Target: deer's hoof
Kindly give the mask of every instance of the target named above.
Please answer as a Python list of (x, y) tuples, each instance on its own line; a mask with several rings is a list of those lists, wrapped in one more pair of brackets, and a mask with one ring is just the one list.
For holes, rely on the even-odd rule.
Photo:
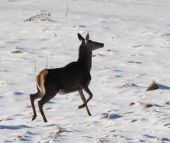
[(84, 108), (86, 105), (87, 104), (83, 104), (79, 106), (78, 105), (78, 109)]
[(43, 118), (44, 122), (44, 123), (48, 122), (46, 118)]
[(32, 121), (36, 119), (37, 116), (35, 114), (32, 118)]

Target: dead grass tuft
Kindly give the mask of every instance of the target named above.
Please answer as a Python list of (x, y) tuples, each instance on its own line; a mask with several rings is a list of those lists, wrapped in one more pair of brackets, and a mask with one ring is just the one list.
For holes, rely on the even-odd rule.
[(154, 90), (159, 89), (159, 87), (157, 83), (155, 82), (157, 81), (152, 81), (152, 82), (148, 87), (146, 90), (146, 91), (150, 91)]

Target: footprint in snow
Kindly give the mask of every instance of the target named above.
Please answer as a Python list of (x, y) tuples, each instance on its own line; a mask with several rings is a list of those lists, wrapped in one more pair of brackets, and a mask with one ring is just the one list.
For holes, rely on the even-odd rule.
[(167, 126), (166, 127), (170, 128), (170, 123), (167, 123), (163, 126)]
[(155, 136), (144, 134), (143, 136), (147, 138), (154, 139), (158, 137)]
[(17, 130), (21, 129), (32, 128), (26, 125), (0, 125), (0, 129), (3, 130), (3, 129), (8, 130)]
[(110, 114), (108, 117), (108, 118), (113, 120), (121, 118), (122, 116), (118, 114)]
[(24, 94), (23, 92), (14, 92), (14, 93), (16, 96), (20, 96)]
[(116, 114), (112, 114), (106, 113), (102, 113), (100, 116), (101, 119), (105, 119), (105, 118), (113, 120), (121, 118), (123, 116)]
[(5, 84), (5, 82), (4, 81), (0, 81), (0, 86), (6, 85)]
[(135, 87), (139, 87), (139, 86), (133, 83), (126, 83), (120, 86), (117, 87), (122, 88)]
[(16, 136), (16, 139), (14, 140), (27, 141), (31, 141), (34, 135), (35, 136), (38, 134), (28, 131), (25, 132), (25, 133), (21, 135), (21, 134)]

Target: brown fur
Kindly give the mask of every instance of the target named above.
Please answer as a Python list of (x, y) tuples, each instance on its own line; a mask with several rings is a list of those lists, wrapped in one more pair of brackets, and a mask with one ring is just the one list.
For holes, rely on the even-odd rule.
[(37, 88), (38, 88), (40, 92), (39, 96), (42, 97), (44, 96), (46, 91), (45, 90), (45, 84), (44, 86), (46, 78), (48, 74), (48, 70), (46, 69), (45, 69), (43, 70), (36, 76), (36, 80)]

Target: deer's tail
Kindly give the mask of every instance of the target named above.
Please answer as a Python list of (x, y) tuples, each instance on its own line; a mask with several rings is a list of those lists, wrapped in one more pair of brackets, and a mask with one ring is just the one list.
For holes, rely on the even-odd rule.
[(48, 74), (48, 70), (46, 69), (42, 70), (36, 77), (36, 82), (37, 88), (40, 93), (40, 97), (43, 97), (45, 95), (46, 91), (45, 84), (46, 78)]

